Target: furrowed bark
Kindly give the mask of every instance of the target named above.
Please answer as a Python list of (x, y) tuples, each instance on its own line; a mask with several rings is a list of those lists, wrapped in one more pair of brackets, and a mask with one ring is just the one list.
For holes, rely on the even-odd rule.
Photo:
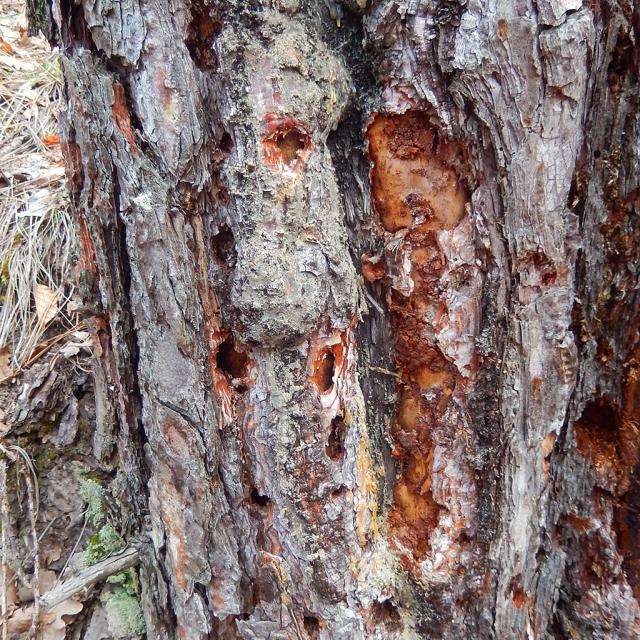
[(151, 543), (139, 546), (142, 601), (149, 638), (462, 638), (637, 637), (638, 627), (637, 481), (638, 157), (637, 8), (623, 3), (532, 2), (332, 1), (96, 3), (57, 1), (53, 9), (61, 40), (68, 99), (63, 125), (68, 173), (83, 251), (79, 275), (96, 348), (97, 424), (93, 452), (120, 492), (122, 531)]
[[(68, 148), (76, 154), (77, 205), (85, 212), (87, 268), (98, 282), (100, 312), (108, 317), (108, 325), (93, 323), (101, 347), (102, 387), (116, 391), (101, 403), (114, 423), (102, 427), (101, 442), (112, 431), (136, 533), (151, 525), (154, 549), (141, 570), (148, 630), (153, 637), (232, 635), (260, 637), (269, 630), (331, 629), (341, 638), (362, 632), (363, 616), (354, 612), (361, 559), (375, 525), (377, 479), (370, 461), (363, 398), (356, 377), (355, 327), (360, 303), (355, 269), (348, 253), (344, 214), (326, 141), (347, 105), (351, 81), (343, 65), (318, 35), (331, 16), (287, 8), (259, 13), (236, 6), (233, 24), (222, 23), (222, 11), (179, 8), (170, 21), (161, 6), (144, 8), (145, 54), (128, 38), (105, 37), (106, 31), (124, 33), (142, 18), (136, 7), (117, 16), (85, 7), (82, 17), (62, 5), (58, 7), (60, 25), (69, 25), (65, 63), (70, 101)], [(301, 52), (290, 60), (287, 46)], [(110, 464), (110, 452), (103, 447), (105, 464)]]
[[(458, 496), (482, 523), (460, 547), (478, 556), (485, 580), (462, 581), (476, 596), (461, 600), (456, 588), (461, 560), (453, 562), (442, 603), (453, 609), (442, 624), (439, 613), (427, 613), (425, 631), (439, 623), (442, 637), (458, 637), (473, 619), (480, 634), (498, 637), (542, 637), (547, 633), (600, 637), (636, 637), (638, 630), (638, 606), (629, 585), (635, 583), (630, 550), (616, 549), (616, 540), (632, 540), (628, 523), (621, 531), (612, 514), (615, 498), (606, 498), (604, 512), (592, 521), (600, 501), (597, 477), (603, 454), (621, 477), (605, 490), (619, 496), (629, 491), (636, 458), (629, 408), (634, 407), (624, 370), (633, 368), (638, 300), (633, 290), (635, 255), (626, 243), (626, 259), (605, 270), (620, 249), (615, 245), (637, 235), (634, 216), (635, 182), (617, 169), (607, 177), (612, 202), (606, 194), (598, 159), (613, 156), (627, 168), (637, 162), (637, 84), (629, 78), (638, 63), (627, 48), (634, 36), (636, 9), (605, 3), (589, 9), (578, 3), (491, 3), (483, 5), (375, 2), (367, 30), (379, 54), (378, 66), (387, 109), (396, 112), (420, 109), (432, 115), (441, 136), (460, 140), (469, 152), (468, 170), (476, 181), (467, 213), (474, 230), (467, 236), (470, 253), (475, 245), (484, 267), (483, 319), (474, 336), (479, 368), (466, 399), (467, 410), (481, 408), (481, 415), (472, 421), (468, 465), (481, 471), (475, 504), (464, 480), (451, 490), (450, 501)], [(624, 333), (612, 338), (612, 318), (595, 300), (608, 307), (613, 294), (606, 279), (617, 278), (628, 304), (618, 308)], [(594, 357), (600, 331), (606, 333), (616, 384), (605, 383)], [(456, 429), (446, 456), (452, 460), (463, 436)], [(436, 583), (429, 565), (422, 563), (422, 576), (429, 585)], [(599, 580), (584, 577), (584, 566), (595, 567)], [(595, 528), (579, 526), (585, 508)], [(619, 208), (614, 222), (605, 213), (615, 201)], [(459, 284), (454, 290), (472, 305), (474, 301)], [(447, 476), (433, 465), (431, 483)], [(615, 240), (601, 240), (607, 227), (615, 229)], [(603, 413), (597, 398), (605, 395)], [(585, 406), (589, 414), (576, 422)], [(602, 543), (609, 552), (594, 551)]]

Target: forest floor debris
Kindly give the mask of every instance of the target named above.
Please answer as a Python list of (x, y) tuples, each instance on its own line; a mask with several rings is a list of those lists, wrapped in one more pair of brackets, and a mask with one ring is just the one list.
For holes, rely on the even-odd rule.
[[(76, 233), (65, 182), (65, 174), (58, 130), (58, 115), (63, 106), (63, 81), (59, 55), (42, 36), (28, 36), (23, 1), (0, 1), (0, 520), (2, 525), (0, 587), (0, 639), (36, 637), (46, 640), (63, 640), (72, 624), (81, 623), (83, 603), (68, 596), (69, 580), (76, 574), (82, 575), (80, 566), (86, 539), (82, 498), (78, 495), (77, 476), (85, 467), (61, 468), (58, 463), (62, 451), (72, 443), (81, 459), (91, 450), (88, 438), (94, 419), (92, 378), (87, 370), (91, 338), (74, 307), (73, 271), (77, 255)], [(57, 598), (41, 608), (40, 598)], [(82, 598), (95, 596), (90, 587)]]
[(58, 133), (58, 115), (63, 103), (63, 83), (59, 55), (42, 36), (28, 36), (24, 7), (17, 3), (3, 3), (0, 7), (0, 147), (3, 151), (0, 169), (0, 381), (15, 375), (53, 346), (62, 347), (65, 340), (88, 347), (89, 337), (73, 310), (72, 268), (76, 253), (75, 232), (65, 182), (64, 166)]

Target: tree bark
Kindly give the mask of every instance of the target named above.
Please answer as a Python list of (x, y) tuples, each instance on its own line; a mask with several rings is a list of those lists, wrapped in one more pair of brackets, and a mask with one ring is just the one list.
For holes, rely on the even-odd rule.
[(531, 1), (329, 0), (100, 2), (53, 0), (69, 101), (62, 128), (69, 182), (82, 245), (80, 280), (96, 350), (96, 424), (92, 452), (120, 501), (120, 531), (138, 542), (143, 609), (149, 638), (637, 638), (640, 633), (638, 402), (638, 298), (640, 117), (638, 110), (638, 7), (630, 2)]

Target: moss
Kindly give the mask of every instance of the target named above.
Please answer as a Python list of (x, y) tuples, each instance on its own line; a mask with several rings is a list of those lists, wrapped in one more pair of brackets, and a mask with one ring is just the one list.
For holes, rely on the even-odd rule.
[(114, 638), (128, 638), (144, 634), (146, 629), (141, 606), (138, 598), (128, 593), (124, 587), (118, 587), (113, 591), (103, 597), (109, 628)]
[(53, 33), (51, 20), (47, 0), (27, 0), (26, 5), (26, 13), (28, 25), (28, 35), (34, 36), (41, 32), (50, 41)]
[(42, 447), (38, 453), (35, 458), (36, 468), (42, 471), (47, 468), (51, 468), (58, 459), (58, 453), (54, 447), (46, 446), (48, 447)]
[(97, 527), (101, 525), (105, 518), (104, 511), (104, 488), (94, 479), (84, 477), (79, 479), (79, 493), (87, 505), (86, 515), (87, 519), (93, 526)]
[(84, 555), (84, 565), (90, 566), (121, 550), (124, 546), (124, 541), (115, 529), (111, 524), (105, 524), (97, 533), (90, 537), (88, 545)]

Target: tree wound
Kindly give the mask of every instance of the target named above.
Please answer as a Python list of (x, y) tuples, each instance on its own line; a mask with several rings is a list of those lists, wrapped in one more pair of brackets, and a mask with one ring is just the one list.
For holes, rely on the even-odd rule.
[[(461, 179), (463, 151), (460, 146), (443, 138), (425, 113), (410, 111), (403, 114), (374, 115), (368, 130), (369, 151), (372, 167), (370, 175), (373, 201), (379, 218), (381, 234), (387, 243), (384, 280), (395, 338), (396, 367), (400, 375), (399, 401), (392, 431), (394, 442), (393, 455), (399, 466), (399, 474), (393, 491), (394, 504), (389, 516), (389, 542), (408, 566), (419, 573), (418, 563), (431, 555), (431, 538), (445, 509), (431, 494), (434, 475), (435, 436), (444, 426), (445, 414), (457, 386), (464, 383), (459, 372), (449, 359), (438, 336), (440, 325), (452, 336), (461, 330), (451, 322), (445, 291), (449, 285), (459, 290), (462, 273), (450, 274), (441, 234), (453, 234), (464, 218), (469, 197)], [(382, 278), (379, 263), (371, 265), (364, 262), (363, 271), (368, 281)], [(461, 233), (462, 243), (472, 242)], [(462, 529), (465, 523), (458, 522), (455, 527)]]
[(264, 164), (280, 171), (288, 169), (299, 173), (303, 168), (311, 147), (311, 138), (300, 126), (290, 123), (285, 123), (280, 126), (272, 133), (264, 138), (262, 144)]

